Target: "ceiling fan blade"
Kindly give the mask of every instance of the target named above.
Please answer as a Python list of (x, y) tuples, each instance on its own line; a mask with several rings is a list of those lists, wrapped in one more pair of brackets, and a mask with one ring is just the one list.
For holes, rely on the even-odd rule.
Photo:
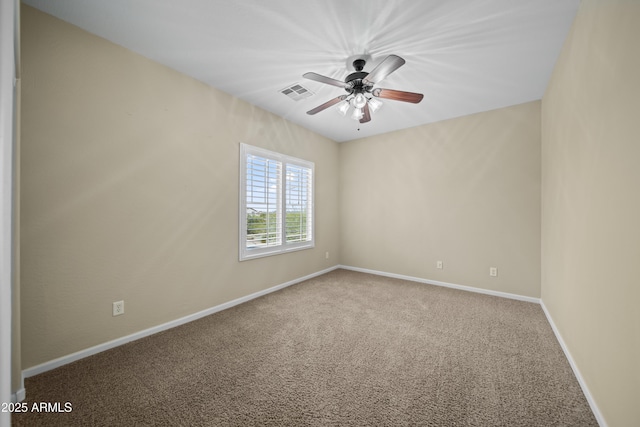
[(343, 88), (349, 88), (350, 86), (346, 83), (342, 81), (331, 78), (324, 76), (318, 74), (313, 72), (308, 72), (304, 74), (303, 73), (303, 77), (308, 79), (327, 84)]
[(363, 79), (363, 83), (368, 84), (373, 84), (382, 80), (394, 71), (400, 67), (405, 64), (405, 60), (397, 55), (389, 55), (377, 66)]
[(341, 95), (326, 102), (311, 110), (307, 111), (307, 114), (312, 115), (313, 115), (330, 107), (342, 101), (347, 98), (347, 95)]
[(363, 117), (358, 121), (361, 123), (365, 123), (370, 121), (371, 119), (371, 117), (368, 102), (363, 108)]
[(401, 101), (406, 102), (415, 103), (419, 103), (423, 98), (423, 94), (395, 90), (389, 89), (376, 88), (371, 92), (374, 96), (382, 98)]

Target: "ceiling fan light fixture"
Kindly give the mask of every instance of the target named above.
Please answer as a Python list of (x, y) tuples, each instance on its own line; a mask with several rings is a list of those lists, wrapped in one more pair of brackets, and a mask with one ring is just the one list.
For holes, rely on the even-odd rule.
[(353, 120), (359, 120), (363, 117), (363, 113), (362, 109), (358, 108), (354, 108), (351, 117)]
[(344, 116), (346, 116), (347, 113), (350, 107), (350, 106), (349, 102), (345, 100), (340, 103), (337, 108), (339, 113)]
[(361, 109), (365, 106), (367, 102), (367, 98), (365, 97), (363, 93), (357, 93), (353, 99), (352, 102), (354, 108)]
[(378, 110), (382, 107), (383, 103), (377, 99), (373, 98), (370, 98), (368, 101), (370, 111), (372, 112), (376, 112)]

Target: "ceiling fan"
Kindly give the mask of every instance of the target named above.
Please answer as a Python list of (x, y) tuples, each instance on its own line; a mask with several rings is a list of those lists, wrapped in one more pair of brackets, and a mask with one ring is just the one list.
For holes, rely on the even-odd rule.
[(363, 71), (366, 62), (363, 58), (353, 61), (354, 72), (348, 75), (344, 82), (312, 72), (305, 73), (303, 77), (318, 82), (344, 88), (347, 93), (332, 99), (307, 112), (308, 115), (313, 115), (334, 105), (340, 103), (338, 109), (341, 114), (346, 115), (349, 109), (353, 107), (351, 117), (361, 123), (365, 123), (371, 121), (371, 113), (378, 109), (383, 103), (372, 97), (388, 99), (418, 104), (423, 98), (424, 94), (372, 87), (378, 82), (406, 63), (404, 59), (396, 55), (389, 55), (377, 66), (370, 72)]

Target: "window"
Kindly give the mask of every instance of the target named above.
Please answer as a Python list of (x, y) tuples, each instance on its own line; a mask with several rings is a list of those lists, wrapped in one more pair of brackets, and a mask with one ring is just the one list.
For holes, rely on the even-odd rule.
[(244, 144), (240, 144), (240, 261), (265, 256), (314, 247), (313, 218), (313, 187), (314, 163)]

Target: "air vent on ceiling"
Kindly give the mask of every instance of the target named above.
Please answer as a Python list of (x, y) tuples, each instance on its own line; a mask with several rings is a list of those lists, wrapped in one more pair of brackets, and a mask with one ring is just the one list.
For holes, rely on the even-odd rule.
[(309, 97), (313, 95), (313, 92), (309, 91), (308, 89), (297, 83), (289, 86), (279, 91), (283, 94), (295, 101)]

